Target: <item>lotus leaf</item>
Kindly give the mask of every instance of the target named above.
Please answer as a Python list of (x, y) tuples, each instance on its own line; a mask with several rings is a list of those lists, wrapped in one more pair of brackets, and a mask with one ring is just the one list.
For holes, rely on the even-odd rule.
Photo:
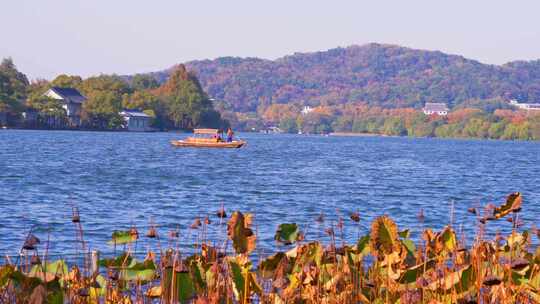
[(256, 245), (255, 244), (256, 237), (253, 232), (250, 228), (252, 218), (250, 214), (243, 215), (242, 213), (237, 211), (233, 213), (228, 223), (227, 231), (229, 239), (233, 240), (233, 246), (237, 254), (247, 254), (254, 250)]
[(359, 253), (360, 254), (365, 256), (365, 255), (369, 254), (370, 250), (369, 243), (370, 245), (370, 236), (368, 235), (364, 235), (366, 236), (361, 237), (358, 242), (357, 245), (357, 249)]
[(106, 259), (102, 259), (99, 261), (99, 265), (103, 267), (127, 267), (133, 263), (134, 259), (128, 253), (124, 253), (115, 258)]
[(268, 257), (259, 264), (259, 270), (263, 278), (267, 278), (268, 279), (273, 277), (276, 270), (283, 259), (286, 259), (286, 255), (282, 252), (278, 252), (278, 253)]
[(474, 285), (475, 281), (473, 267), (470, 265), (464, 267), (459, 270), (445, 275), (442, 279), (436, 280), (428, 285), (428, 289), (432, 290), (436, 290), (440, 289), (444, 291), (448, 291), (452, 289), (458, 290), (460, 292), (464, 292)]
[(53, 281), (58, 278), (68, 274), (68, 268), (64, 260), (58, 260), (53, 262), (44, 264), (34, 265), (31, 269), (27, 276), (31, 277), (38, 278), (44, 282), (49, 282)]
[(400, 243), (398, 239), (398, 231), (397, 226), (394, 221), (387, 216), (381, 216), (374, 221), (372, 225), (370, 237), (370, 245), (371, 253), (379, 259), (382, 260), (384, 256), (390, 254), (395, 251), (399, 251)]
[(499, 207), (496, 207), (493, 211), (493, 216), (498, 219), (505, 216), (510, 213), (512, 212), (516, 212), (520, 211), (522, 202), (522, 198), (521, 193), (517, 192), (510, 194), (507, 198), (505, 203)]
[[(172, 295), (175, 299), (181, 303), (188, 303), (194, 297), (195, 291), (194, 285), (189, 272), (183, 271), (184, 272), (174, 271), (172, 267), (168, 267), (163, 270), (162, 277), (162, 291), (164, 295)], [(174, 284), (170, 283), (174, 282)]]
[(244, 263), (238, 260), (230, 260), (229, 264), (231, 271), (231, 278), (234, 284), (234, 292), (237, 298), (241, 303), (245, 303), (245, 299), (250, 297), (251, 293), (254, 292), (258, 294), (262, 294), (262, 288), (258, 284), (254, 273), (250, 272), (251, 263)]
[(110, 245), (117, 245), (130, 243), (135, 241), (138, 239), (138, 235), (129, 231), (114, 231), (112, 235), (112, 239), (107, 243)]
[(298, 240), (299, 235), (299, 231), (298, 227), (296, 223), (284, 223), (286, 224), (281, 224), (279, 225), (275, 235), (275, 240), (279, 242), (283, 243), (286, 245), (290, 245), (294, 243)]

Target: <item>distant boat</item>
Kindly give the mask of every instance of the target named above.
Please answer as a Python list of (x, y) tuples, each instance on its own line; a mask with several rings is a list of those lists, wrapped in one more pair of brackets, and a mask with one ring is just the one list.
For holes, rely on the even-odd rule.
[(246, 144), (246, 142), (241, 140), (235, 140), (228, 142), (222, 140), (221, 132), (217, 129), (194, 129), (194, 137), (188, 137), (183, 140), (173, 140), (169, 142), (174, 146), (179, 147), (186, 147), (209, 148), (240, 148)]

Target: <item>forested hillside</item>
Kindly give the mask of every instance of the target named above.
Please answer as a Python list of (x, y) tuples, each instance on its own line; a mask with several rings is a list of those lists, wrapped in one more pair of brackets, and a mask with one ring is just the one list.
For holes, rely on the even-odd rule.
[[(225, 57), (212, 60), (193, 61), (186, 64), (189, 69), (195, 71), (209, 96), (229, 103), (235, 112), (255, 112), (260, 104), (265, 107), (273, 103), (292, 103), (304, 105), (331, 105), (360, 102), (388, 108), (409, 107), (420, 108), (426, 101), (446, 102), (451, 108), (472, 99), (515, 98), (523, 102), (540, 100), (540, 60), (528, 62), (513, 62), (500, 66), (485, 64), (459, 56), (445, 54), (441, 52), (417, 50), (391, 45), (369, 44), (312, 53), (299, 53), (272, 61), (254, 58)], [(153, 74), (162, 82), (167, 77), (168, 71)]]
[[(12, 126), (23, 120), (23, 111), (37, 111), (40, 122), (59, 121), (65, 121), (66, 113), (59, 103), (43, 97), (43, 93), (52, 86), (77, 88), (88, 98), (82, 108), (81, 116), (84, 129), (121, 129), (123, 122), (118, 113), (122, 108), (143, 110), (153, 118), (153, 126), (159, 129), (189, 129), (200, 126), (223, 127), (230, 125), (237, 130), (255, 131), (277, 126), (286, 133), (316, 133), (347, 132), (420, 137), (444, 137), (540, 140), (540, 111), (523, 111), (509, 105), (507, 100), (514, 98), (521, 102), (540, 102), (540, 60), (528, 62), (518, 61), (499, 66), (483, 64), (479, 62), (439, 52), (416, 50), (390, 45), (369, 44), (314, 53), (296, 54), (275, 60), (227, 57), (212, 60), (194, 61), (178, 65), (165, 71), (131, 76), (101, 75), (83, 79), (78, 76), (60, 75), (50, 82), (42, 80), (29, 82), (8, 58), (0, 66), (0, 125)], [(445, 102), (451, 110), (449, 116), (424, 115), (420, 109), (426, 102)], [(303, 111), (303, 106), (312, 106), (311, 111)]]

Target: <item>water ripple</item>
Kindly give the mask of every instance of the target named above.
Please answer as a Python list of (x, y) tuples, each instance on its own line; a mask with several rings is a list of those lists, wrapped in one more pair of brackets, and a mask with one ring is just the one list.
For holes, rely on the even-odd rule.
[[(523, 218), (527, 226), (537, 223), (539, 217), (540, 143), (520, 142), (393, 138), (316, 137), (305, 136), (242, 134), (249, 142), (248, 147), (238, 150), (173, 149), (167, 142), (182, 135), (171, 133), (147, 134), (10, 130), (0, 132), (0, 208), (4, 218), (0, 223), (0, 255), (17, 253), (30, 227), (43, 240), (52, 238), (51, 253), (73, 250), (77, 232), (70, 220), (72, 204), (76, 204), (81, 210), (86, 239), (92, 248), (111, 251), (106, 242), (114, 229), (126, 229), (133, 225), (146, 228), (150, 220), (158, 224), (162, 232), (179, 227), (185, 244), (196, 241), (196, 233), (188, 229), (194, 217), (210, 215), (214, 222), (207, 234), (217, 240), (224, 239), (224, 228), (213, 214), (222, 204), (229, 210), (238, 209), (255, 214), (261, 249), (269, 249), (273, 243), (273, 233), (280, 222), (297, 222), (307, 233), (307, 238), (324, 237), (324, 229), (313, 220), (323, 211), (327, 216), (326, 225), (336, 224), (340, 215), (348, 220), (348, 213), (359, 210), (362, 219), (358, 227), (351, 224), (346, 230), (346, 237), (350, 239), (368, 231), (370, 221), (383, 214), (390, 214), (401, 225), (412, 229), (415, 236), (423, 225), (440, 228), (449, 223), (453, 206), (455, 224), (462, 225), (466, 233), (476, 231), (475, 219), (466, 213), (467, 208), (500, 201), (510, 192), (521, 191), (525, 198)], [(492, 229), (510, 230), (509, 222), (492, 223)], [(425, 223), (420, 223), (416, 217), (420, 209), (424, 209)], [(141, 249), (152, 242), (142, 239)]]

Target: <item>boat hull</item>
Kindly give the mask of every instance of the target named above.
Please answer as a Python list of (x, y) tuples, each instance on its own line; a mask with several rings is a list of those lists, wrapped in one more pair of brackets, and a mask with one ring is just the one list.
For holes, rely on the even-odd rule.
[(170, 143), (174, 146), (178, 147), (182, 147), (205, 148), (240, 148), (244, 146), (246, 142), (244, 141), (221, 142), (200, 142), (192, 141), (176, 140), (172, 140)]

